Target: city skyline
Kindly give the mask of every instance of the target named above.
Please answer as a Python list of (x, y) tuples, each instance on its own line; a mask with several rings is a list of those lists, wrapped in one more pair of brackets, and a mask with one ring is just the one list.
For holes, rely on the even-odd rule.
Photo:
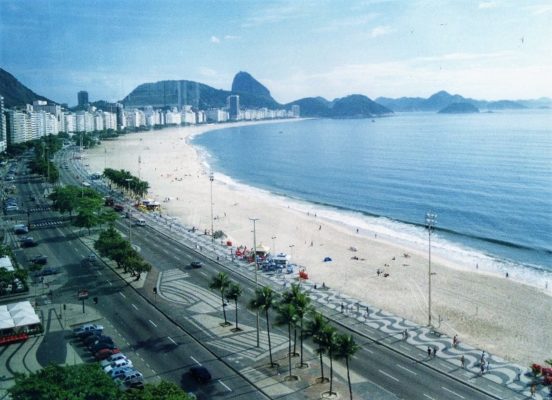
[(1, 31), (0, 65), (33, 90), (57, 102), (77, 104), (77, 92), (83, 90), (89, 92), (90, 100), (119, 101), (141, 83), (163, 80), (195, 80), (220, 89), (229, 89), (234, 75), (241, 70), (249, 72), (269, 89), (276, 100), (283, 103), (310, 96), (323, 96), (330, 99), (356, 93), (371, 97), (428, 96), (440, 90), (486, 100), (536, 98), (552, 94), (552, 53), (548, 39), (552, 34), (552, 6), (546, 2), (482, 1), (453, 2), (380, 0), (343, 2), (285, 1), (258, 2), (254, 1), (208, 1), (203, 3), (168, 1), (153, 5), (145, 1), (98, 1), (93, 4), (60, 1), (32, 2), (1, 1), (0, 27)]

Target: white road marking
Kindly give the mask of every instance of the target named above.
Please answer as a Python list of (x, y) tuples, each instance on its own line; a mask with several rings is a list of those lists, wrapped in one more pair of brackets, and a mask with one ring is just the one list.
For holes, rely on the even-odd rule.
[(136, 305), (132, 304), (131, 303), (132, 307), (134, 307), (137, 311), (138, 309), (138, 307)]
[(149, 320), (149, 321), (153, 326), (157, 328), (157, 326), (153, 321)]
[(464, 397), (457, 393), (447, 388), (442, 386), (442, 389), (450, 393), (455, 395), (460, 398), (464, 399)]
[(228, 387), (225, 383), (220, 380), (217, 381), (229, 391), (230, 391), (231, 393), (232, 389)]
[(101, 276), (103, 274), (99, 271), (96, 271), (97, 274)]
[(126, 298), (126, 296), (121, 292), (118, 293), (124, 298)]
[(111, 281), (107, 281), (105, 282), (109, 283), (110, 287), (111, 286), (113, 285)]
[(201, 274), (205, 277), (208, 277), (208, 275), (204, 272), (201, 271), (200, 274)]
[(363, 349), (366, 351), (371, 354), (375, 353), (374, 352), (368, 349)]
[(381, 373), (396, 381), (396, 382), (400, 382), (398, 381), (400, 380), (395, 377), (381, 370), (377, 370)]
[(193, 356), (190, 356), (190, 357), (194, 362), (200, 366), (203, 365), (197, 361)]
[(431, 400), (435, 400), (435, 399), (428, 395), (424, 393), (423, 395), (427, 398)]
[(417, 375), (417, 373), (399, 364), (397, 364), (398, 367), (414, 375)]
[(173, 344), (177, 345), (177, 344), (171, 337), (167, 337), (167, 339), (171, 341)]

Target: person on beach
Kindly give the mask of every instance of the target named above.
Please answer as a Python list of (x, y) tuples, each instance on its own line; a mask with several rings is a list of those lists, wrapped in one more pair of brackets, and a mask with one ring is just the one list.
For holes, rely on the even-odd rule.
[(531, 386), (530, 391), (532, 399), (535, 395), (536, 391), (536, 385), (534, 382)]
[(465, 358), (463, 354), (460, 359), (461, 366), (464, 370), (465, 368)]

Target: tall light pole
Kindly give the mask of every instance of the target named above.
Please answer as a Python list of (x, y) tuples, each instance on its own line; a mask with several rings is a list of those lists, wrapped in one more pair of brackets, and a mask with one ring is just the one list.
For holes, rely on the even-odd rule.
[(275, 243), (275, 239), (277, 239), (277, 236), (272, 236), (271, 239), (272, 239), (273, 249), (274, 255), (276, 255)]
[[(256, 221), (260, 220), (257, 218), (249, 218), (249, 220), (253, 222), (253, 246), (254, 252), (255, 274), (255, 288), (257, 291), (258, 287), (258, 267), (256, 249)], [(259, 316), (259, 311), (257, 308), (256, 315), (256, 329), (257, 333), (256, 336), (256, 347), (260, 347), (260, 339)]]
[(431, 260), (431, 235), (435, 225), (436, 221), (437, 215), (430, 212), (428, 212), (425, 217), (426, 227), (428, 231), (428, 256), (429, 254), (428, 261), (428, 324), (431, 328), (432, 324), (432, 314), (431, 310), (432, 296), (432, 284), (431, 286), (432, 281)]
[(214, 225), (213, 206), (213, 188), (214, 174), (211, 172), (209, 176), (210, 184), (210, 196), (211, 216), (211, 232), (212, 242), (214, 245)]
[[(132, 231), (131, 229), (132, 225), (132, 212), (130, 207), (129, 210), (128, 215), (129, 225), (129, 241), (132, 246), (132, 235), (131, 237)], [(125, 180), (127, 183), (127, 187), (130, 197), (130, 182), (133, 180), (130, 178), (126, 178)]]
[(296, 246), (294, 244), (287, 246), (290, 248), (291, 258), (292, 260), (293, 258), (293, 248)]

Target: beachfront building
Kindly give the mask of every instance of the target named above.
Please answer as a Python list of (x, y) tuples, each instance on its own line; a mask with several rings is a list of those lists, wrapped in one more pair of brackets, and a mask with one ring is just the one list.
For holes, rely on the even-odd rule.
[(123, 129), (127, 126), (125, 125), (124, 106), (120, 103), (118, 103), (116, 104), (117, 108), (117, 130), (125, 130)]
[(180, 112), (179, 113), (177, 109), (178, 108), (174, 107), (172, 109), (165, 112), (165, 124), (168, 125), (180, 125), (182, 122), (182, 116)]
[(7, 135), (6, 135), (8, 144), (12, 144), (23, 143), (27, 141), (32, 140), (31, 119), (30, 114), (26, 111), (11, 109), (6, 112), (6, 127)]
[(213, 109), (208, 109), (206, 112), (207, 121), (210, 122), (217, 122), (215, 123), (225, 122), (229, 120), (229, 115), (227, 111), (222, 109), (216, 108), (211, 108)]
[(136, 129), (142, 127), (146, 125), (146, 120), (145, 115), (143, 111), (138, 109), (133, 109), (131, 110), (125, 111), (125, 126), (131, 128)]
[(239, 95), (231, 95), (227, 97), (227, 107), (229, 115), (229, 119), (233, 121), (236, 121), (241, 119), (240, 105), (239, 99)]
[(196, 111), (196, 119), (198, 124), (206, 123), (207, 121), (207, 119), (205, 111), (201, 110), (197, 110), (199, 111)]
[(79, 91), (77, 96), (78, 98), (78, 104), (79, 108), (83, 108), (87, 106), (89, 103), (88, 91)]
[(298, 105), (292, 105), (291, 109), (291, 113), (293, 118), (299, 118), (300, 116), (300, 106)]
[(64, 132), (70, 134), (76, 132), (76, 115), (73, 113), (66, 112), (68, 113), (64, 113), (63, 117), (64, 123)]
[(0, 152), (6, 151), (7, 143), (6, 120), (6, 117), (4, 111), (4, 99), (1, 95), (0, 98)]
[(196, 113), (193, 111), (191, 106), (187, 105), (188, 106), (184, 106), (181, 115), (182, 113), (182, 123), (187, 124), (196, 124), (197, 120)]

